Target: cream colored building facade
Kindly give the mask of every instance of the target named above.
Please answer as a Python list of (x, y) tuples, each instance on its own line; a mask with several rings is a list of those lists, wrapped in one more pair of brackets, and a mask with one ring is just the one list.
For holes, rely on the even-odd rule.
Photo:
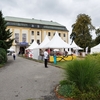
[(68, 31), (66, 27), (56, 22), (50, 21), (41, 20), (33, 19), (22, 18), (14, 17), (7, 16), (6, 15), (5, 20), (7, 23), (7, 29), (10, 29), (10, 32), (12, 32), (12, 37), (10, 37), (15, 39), (13, 43), (12, 48), (17, 52), (15, 53), (19, 53), (19, 50), (22, 54), (23, 53), (25, 52), (25, 48), (27, 48), (34, 40), (39, 44), (43, 41), (46, 35), (48, 35), (49, 39), (51, 40), (54, 35), (56, 31), (58, 32), (60, 37), (66, 42), (68, 43)]

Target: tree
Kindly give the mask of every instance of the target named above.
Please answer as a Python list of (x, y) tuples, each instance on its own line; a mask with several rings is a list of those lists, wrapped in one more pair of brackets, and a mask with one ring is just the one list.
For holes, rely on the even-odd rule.
[(9, 29), (7, 29), (7, 27), (6, 22), (3, 17), (1, 10), (0, 12), (0, 48), (2, 48), (6, 50), (6, 52), (8, 48), (10, 48), (14, 39), (11, 39), (12, 33), (12, 31), (11, 33)]
[(72, 26), (72, 32), (70, 36), (71, 40), (72, 38), (72, 43), (74, 40), (76, 44), (81, 47), (84, 48), (84, 52), (85, 50), (85, 48), (89, 46), (91, 43), (92, 39), (92, 35), (91, 34), (92, 30), (96, 29), (95, 28), (91, 23), (91, 19), (88, 15), (84, 14), (80, 14), (77, 16), (76, 23), (75, 22)]
[(100, 28), (98, 28), (97, 30), (96, 28), (96, 33), (97, 37), (95, 39), (95, 43), (96, 45), (100, 43)]

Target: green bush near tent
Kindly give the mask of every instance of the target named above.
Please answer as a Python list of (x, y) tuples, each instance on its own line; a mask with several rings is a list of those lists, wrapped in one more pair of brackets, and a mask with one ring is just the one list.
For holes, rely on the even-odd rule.
[[(65, 80), (62, 80), (65, 82), (61, 82), (58, 91), (60, 94), (66, 97), (69, 97), (70, 96), (71, 98), (75, 98), (75, 100), (100, 100), (100, 54), (96, 54), (98, 55), (88, 55), (85, 59), (79, 60), (75, 60), (67, 64), (65, 68), (64, 67), (65, 73), (64, 72), (65, 78)], [(71, 91), (66, 91), (67, 88), (70, 88)], [(72, 83), (74, 83), (74, 85), (69, 83), (68, 82), (68, 81)]]
[(1, 65), (7, 62), (7, 54), (5, 50), (6, 49), (0, 48), (0, 49), (0, 63)]

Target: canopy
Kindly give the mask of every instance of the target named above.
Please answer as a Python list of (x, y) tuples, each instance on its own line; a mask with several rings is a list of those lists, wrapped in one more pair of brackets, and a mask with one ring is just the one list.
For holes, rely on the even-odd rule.
[(43, 41), (37, 48), (43, 48), (46, 44), (50, 42), (50, 41), (47, 35), (46, 35), (44, 40)]
[(12, 48), (8, 49), (6, 50), (13, 52), (11, 51), (16, 51)]
[(76, 44), (73, 40), (73, 42), (74, 43), (70, 44), (72, 48), (77, 49), (83, 49), (77, 45)]
[(97, 45), (91, 48), (91, 53), (100, 53), (100, 44)]
[(35, 49), (38, 45), (36, 41), (34, 39), (34, 41), (27, 49), (26, 47), (26, 51), (28, 49)]
[(59, 49), (55, 49), (52, 51), (59, 51)]
[(26, 42), (21, 42), (19, 43), (18, 44), (18, 45), (23, 46), (28, 46), (28, 43)]
[(55, 34), (49, 43), (48, 43), (44, 46), (42, 47), (45, 48), (57, 48), (55, 49), (60, 48), (70, 48), (71, 46), (62, 40), (60, 36), (59, 37), (58, 32), (55, 33)]

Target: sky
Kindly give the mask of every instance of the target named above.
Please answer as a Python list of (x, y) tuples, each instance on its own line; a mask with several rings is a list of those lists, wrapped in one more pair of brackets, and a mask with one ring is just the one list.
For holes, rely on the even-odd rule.
[[(65, 27), (69, 30), (69, 34), (71, 33), (72, 29), (72, 24), (74, 24), (76, 20), (78, 15), (81, 14), (85, 14), (89, 16), (90, 16), (92, 24), (96, 27), (100, 27), (100, 0), (0, 0), (0, 9), (2, 12), (4, 17), (7, 16), (19, 17), (26, 18), (32, 18), (42, 20), (52, 21), (60, 23), (62, 25), (67, 26)], [(95, 35), (92, 36), (95, 37)]]

